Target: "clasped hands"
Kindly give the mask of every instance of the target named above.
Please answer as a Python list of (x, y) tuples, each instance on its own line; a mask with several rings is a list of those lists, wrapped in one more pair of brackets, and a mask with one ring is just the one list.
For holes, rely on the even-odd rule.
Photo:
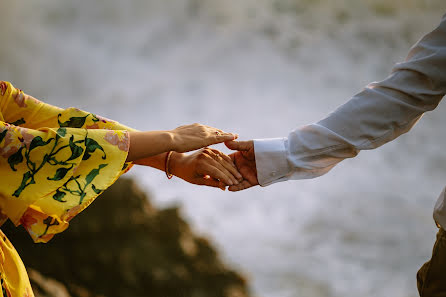
[(237, 151), (229, 155), (227, 155), (215, 149), (206, 147), (191, 154), (177, 153), (173, 153), (169, 167), (170, 172), (174, 175), (188, 182), (195, 184), (216, 187), (225, 190), (227, 186), (229, 191), (240, 191), (258, 184), (253, 141), (230, 141), (224, 143), (229, 148)]
[[(227, 186), (229, 191), (239, 191), (254, 186), (258, 184), (253, 141), (236, 141), (238, 135), (200, 124), (184, 125), (170, 131), (161, 131), (129, 132), (130, 144), (127, 160), (136, 164), (149, 166), (166, 171), (184, 180), (193, 184), (217, 187), (225, 191)], [(224, 142), (229, 149), (236, 151), (228, 155), (208, 146)], [(165, 163), (167, 152), (172, 152), (169, 159)], [(194, 151), (190, 154), (184, 154), (184, 153)]]

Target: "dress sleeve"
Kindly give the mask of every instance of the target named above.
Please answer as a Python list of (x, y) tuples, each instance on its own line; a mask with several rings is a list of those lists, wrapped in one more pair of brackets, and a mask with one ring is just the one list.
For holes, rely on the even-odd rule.
[(47, 242), (57, 233), (64, 231), (68, 226), (69, 221), (86, 207), (121, 175), (130, 169), (131, 163), (125, 163), (129, 147), (128, 131), (133, 130), (118, 123), (75, 108), (61, 109), (42, 102), (16, 89), (10, 83), (0, 82), (0, 171), (2, 175), (0, 183), (0, 209), (16, 225), (23, 224), (35, 242)]

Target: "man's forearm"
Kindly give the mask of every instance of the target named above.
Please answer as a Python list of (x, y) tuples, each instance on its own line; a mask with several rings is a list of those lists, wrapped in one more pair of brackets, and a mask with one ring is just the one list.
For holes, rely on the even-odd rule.
[(446, 15), (438, 27), (433, 31), (422, 38), (410, 51), (406, 61), (395, 66), (390, 76), (382, 82), (369, 84), (365, 89), (324, 119), (315, 124), (305, 126), (292, 131), (287, 138), (259, 141), (255, 141), (256, 158), (259, 181), (260, 185), (267, 185), (281, 180), (312, 178), (326, 173), (338, 163), (346, 158), (356, 156), (360, 150), (373, 149), (390, 141), (411, 129), (424, 112), (434, 109), (446, 93)]

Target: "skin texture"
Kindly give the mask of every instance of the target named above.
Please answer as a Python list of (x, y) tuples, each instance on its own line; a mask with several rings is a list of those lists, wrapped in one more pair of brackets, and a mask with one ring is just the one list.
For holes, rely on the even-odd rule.
[[(224, 143), (229, 149), (237, 151), (228, 156), (214, 149), (206, 148), (202, 149), (191, 154), (173, 152), (169, 165), (169, 172), (178, 177), (192, 184), (216, 187), (225, 190), (228, 185), (228, 190), (233, 192), (247, 189), (258, 184), (255, 156), (254, 145), (253, 141), (229, 141)], [(163, 171), (165, 170), (165, 166), (166, 152), (158, 155), (145, 158), (134, 161), (135, 164), (153, 167)]]
[(225, 144), (228, 148), (232, 150), (238, 151), (229, 155), (235, 164), (238, 170), (243, 177), (243, 181), (238, 184), (229, 187), (229, 191), (238, 191), (246, 189), (254, 186), (259, 184), (257, 177), (256, 163), (255, 158), (254, 141), (233, 141), (225, 142)]
[(167, 131), (156, 131), (134, 132), (129, 132), (130, 142), (130, 146), (127, 161), (133, 161), (150, 157), (169, 151), (183, 152), (187, 152), (195, 150), (219, 143), (227, 141), (235, 140), (238, 136), (232, 133), (228, 133), (218, 129), (197, 123), (196, 124), (181, 126), (173, 130)]
[[(225, 190), (227, 185), (235, 185), (244, 179), (237, 170), (235, 165), (229, 157), (217, 150), (206, 148), (190, 154), (173, 152), (169, 164), (169, 172), (174, 175), (192, 184), (216, 187)], [(134, 161), (135, 164), (152, 167), (164, 171), (165, 169), (165, 162), (167, 153), (163, 153), (158, 155)]]
[[(192, 184), (216, 187), (225, 190), (227, 186), (232, 186), (237, 185), (244, 179), (238, 171), (232, 159), (228, 156), (215, 149), (207, 148), (208, 145), (219, 143), (237, 138), (237, 134), (227, 133), (215, 128), (199, 124), (190, 125), (182, 126), (170, 131), (162, 131), (130, 132), (130, 148), (127, 160), (139, 165), (149, 166), (164, 171), (167, 152), (172, 151), (168, 167), (168, 171), (174, 175)], [(192, 151), (197, 149), (201, 149), (191, 154), (185, 154), (182, 152)]]
[(238, 172), (236, 167), (231, 158), (215, 149), (206, 148), (190, 154), (173, 153), (169, 169), (172, 174), (192, 184), (203, 185), (221, 188), (223, 191), (227, 185), (231, 186), (239, 184), (243, 179), (242, 175)]

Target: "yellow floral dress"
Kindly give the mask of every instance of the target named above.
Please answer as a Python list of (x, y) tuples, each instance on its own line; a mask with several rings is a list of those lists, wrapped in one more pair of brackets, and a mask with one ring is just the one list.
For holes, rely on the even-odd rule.
[[(42, 102), (25, 94), (7, 82), (0, 82), (0, 224), (9, 218), (16, 226), (21, 225), (27, 230), (35, 242), (47, 242), (57, 233), (64, 231), (68, 226), (71, 219), (85, 208), (120, 176), (129, 170), (132, 165), (126, 162), (129, 146), (128, 131), (133, 130), (118, 123), (75, 108), (61, 109)], [(4, 234), (0, 230), (0, 272), (1, 292), (3, 297), (29, 297), (33, 295), (25, 268), (18, 254)]]

